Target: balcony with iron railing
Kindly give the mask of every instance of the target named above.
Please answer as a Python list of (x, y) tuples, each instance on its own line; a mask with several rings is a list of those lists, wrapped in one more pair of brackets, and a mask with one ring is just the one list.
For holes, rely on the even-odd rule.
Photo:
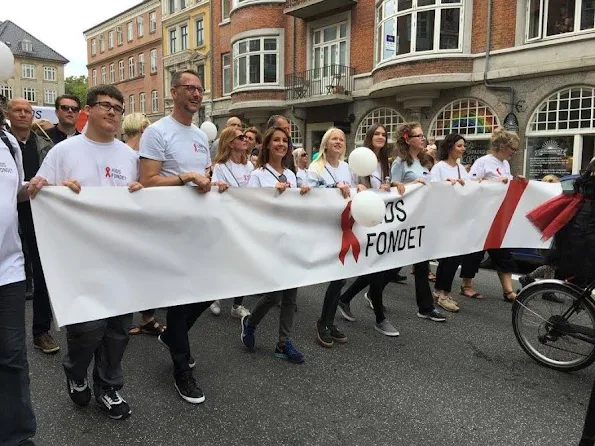
[(329, 105), (350, 102), (352, 101), (352, 93), (354, 85), (354, 68), (342, 65), (330, 65), (307, 70), (302, 72), (287, 74), (285, 77), (285, 85), (286, 101), (290, 104), (299, 107), (307, 107), (321, 105)]
[(284, 12), (289, 15), (305, 20), (328, 14), (332, 12), (337, 12), (350, 9), (357, 4), (357, 0), (287, 0)]

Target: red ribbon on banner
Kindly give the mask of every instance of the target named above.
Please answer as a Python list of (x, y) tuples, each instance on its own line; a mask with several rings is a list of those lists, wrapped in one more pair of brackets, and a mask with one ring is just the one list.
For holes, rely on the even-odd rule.
[(349, 201), (346, 206), (346, 207), (342, 213), (341, 219), (342, 239), (341, 249), (339, 254), (339, 258), (342, 264), (344, 264), (346, 256), (350, 247), (352, 250), (354, 259), (357, 263), (360, 252), (360, 245), (358, 240), (352, 230), (355, 221), (351, 215), (351, 201)]
[(106, 167), (105, 170), (105, 176), (106, 178), (110, 178), (110, 167)]
[(509, 187), (502, 203), (497, 213), (489, 231), (484, 246), (483, 250), (492, 249), (497, 249), (501, 248), (502, 243), (511, 221), (514, 214), (523, 194), (529, 183), (525, 180), (519, 180), (515, 179), (510, 182)]

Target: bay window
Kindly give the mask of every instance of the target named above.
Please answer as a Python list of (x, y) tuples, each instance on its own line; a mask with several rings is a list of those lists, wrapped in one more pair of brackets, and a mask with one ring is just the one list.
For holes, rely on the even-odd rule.
[(278, 37), (261, 37), (240, 40), (234, 43), (233, 48), (234, 75), (233, 77), (235, 88), (248, 85), (279, 84)]
[(548, 37), (569, 35), (576, 33), (595, 30), (595, 0), (526, 0), (527, 13), (526, 28), (526, 41), (533, 41)]

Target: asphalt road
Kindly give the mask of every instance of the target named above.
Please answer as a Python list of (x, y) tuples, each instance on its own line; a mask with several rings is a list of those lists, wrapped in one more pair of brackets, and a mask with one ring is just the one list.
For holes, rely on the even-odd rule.
[[(257, 330), (257, 352), (245, 352), (239, 341), (239, 322), (229, 316), (230, 302), (225, 302), (219, 318), (205, 312), (191, 332), (191, 346), (198, 363), (195, 374), (206, 395), (206, 403), (194, 406), (181, 400), (173, 386), (171, 359), (155, 338), (145, 335), (132, 337), (124, 361), (126, 384), (122, 392), (134, 412), (126, 421), (111, 421), (94, 403), (83, 409), (74, 406), (67, 394), (61, 363), (63, 351), (52, 357), (30, 348), (32, 392), (38, 423), (37, 445), (185, 445), (189, 444), (220, 445), (566, 445), (578, 444), (590, 391), (595, 375), (595, 366), (567, 375), (537, 365), (518, 347), (511, 328), (511, 305), (503, 301), (494, 271), (481, 271), (475, 287), (489, 297), (482, 302), (460, 297), (461, 313), (448, 315), (448, 322), (440, 324), (416, 318), (412, 276), (405, 285), (389, 285), (384, 296), (389, 318), (402, 334), (397, 338), (388, 338), (373, 330), (374, 316), (360, 296), (351, 304), (358, 321), (351, 324), (336, 317), (349, 338), (348, 344), (324, 350), (315, 343), (314, 326), (319, 314), (324, 285), (300, 289), (293, 341), (306, 355), (306, 363), (297, 366), (271, 357), (277, 334), (278, 309), (273, 309)], [(61, 346), (65, 348), (64, 330), (56, 334)], [(31, 315), (28, 301), (28, 322)]]

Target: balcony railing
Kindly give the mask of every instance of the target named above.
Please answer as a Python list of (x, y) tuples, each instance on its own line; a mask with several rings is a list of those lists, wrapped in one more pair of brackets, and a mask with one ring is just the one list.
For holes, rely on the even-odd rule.
[(325, 15), (335, 11), (346, 10), (354, 6), (357, 2), (357, 0), (287, 0), (284, 12), (289, 15), (306, 20)]
[(355, 70), (351, 67), (340, 65), (330, 65), (309, 70), (302, 72), (289, 74), (285, 76), (286, 101), (305, 101), (312, 98), (318, 98), (331, 96), (351, 96), (354, 82), (353, 77)]

